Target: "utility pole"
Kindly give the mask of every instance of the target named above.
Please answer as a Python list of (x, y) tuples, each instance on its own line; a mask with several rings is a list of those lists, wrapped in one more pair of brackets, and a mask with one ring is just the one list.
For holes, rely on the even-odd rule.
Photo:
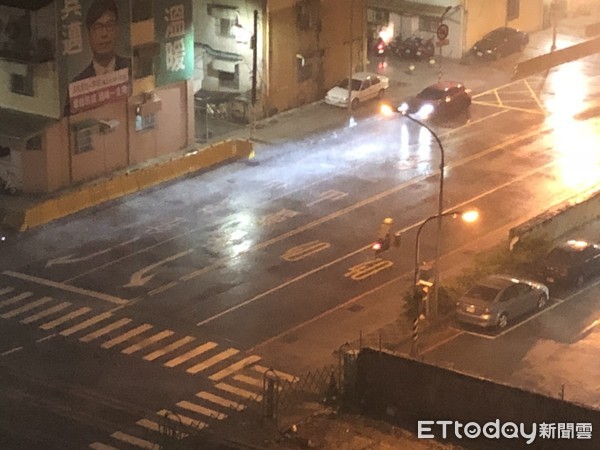
[(252, 75), (251, 98), (251, 137), (254, 137), (255, 130), (256, 124), (256, 112), (255, 112), (257, 92), (257, 65), (258, 47), (257, 43), (258, 25), (258, 10), (254, 10), (253, 23), (253, 34), (251, 38), (252, 54)]
[(349, 31), (349, 64), (348, 87), (348, 98), (347, 105), (348, 111), (350, 118), (352, 115), (352, 101), (351, 97), (352, 87), (353, 65), (353, 26), (354, 4), (354, 0), (351, 0), (350, 5)]

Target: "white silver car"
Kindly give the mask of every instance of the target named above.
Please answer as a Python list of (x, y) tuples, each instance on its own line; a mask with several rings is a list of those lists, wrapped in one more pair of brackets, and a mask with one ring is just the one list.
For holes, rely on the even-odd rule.
[[(383, 98), (385, 91), (389, 86), (389, 78), (384, 76), (366, 72), (354, 73), (350, 84), (351, 88), (351, 105), (352, 109), (356, 109), (362, 102), (375, 98)], [(324, 101), (328, 104), (340, 107), (347, 107), (348, 103), (348, 78), (346, 78), (336, 86), (328, 91)]]

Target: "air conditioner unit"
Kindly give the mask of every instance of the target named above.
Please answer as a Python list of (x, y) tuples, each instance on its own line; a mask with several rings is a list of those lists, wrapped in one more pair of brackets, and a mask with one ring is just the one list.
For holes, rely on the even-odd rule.
[(108, 133), (116, 129), (120, 124), (121, 123), (117, 120), (113, 119), (108, 119), (110, 120), (99, 120), (101, 131), (104, 133)]

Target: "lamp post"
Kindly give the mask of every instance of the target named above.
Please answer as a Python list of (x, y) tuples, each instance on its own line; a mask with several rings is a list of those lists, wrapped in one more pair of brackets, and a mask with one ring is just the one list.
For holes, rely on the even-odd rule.
[[(420, 307), (419, 303), (420, 299), (419, 294), (419, 269), (420, 239), (422, 230), (427, 223), (432, 220), (437, 219), (439, 223), (443, 217), (450, 216), (454, 218), (460, 215), (465, 222), (472, 222), (478, 219), (478, 213), (475, 211), (468, 211), (464, 212), (460, 211), (451, 211), (431, 216), (421, 223), (417, 231), (415, 242), (414, 274), (413, 283), (413, 292), (412, 299), (416, 307), (416, 312), (413, 324), (413, 345), (410, 353), (414, 356), (418, 356), (418, 327), (420, 319)], [(437, 263), (436, 265), (436, 272), (437, 270)]]
[(439, 277), (438, 265), (439, 261), (441, 242), (441, 231), (443, 207), (444, 179), (445, 157), (444, 147), (436, 133), (427, 125), (404, 111), (396, 111), (401, 113), (403, 116), (416, 123), (427, 130), (433, 137), (437, 143), (440, 151), (440, 172), (438, 194), (438, 214), (432, 218), (438, 218), (436, 245), (435, 260), (433, 271), (434, 277), (433, 293), (430, 312), (433, 317), (437, 316), (438, 309), (437, 305)]

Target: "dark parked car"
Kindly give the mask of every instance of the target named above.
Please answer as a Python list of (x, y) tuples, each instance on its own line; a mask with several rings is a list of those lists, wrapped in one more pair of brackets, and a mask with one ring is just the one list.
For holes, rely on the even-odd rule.
[(396, 55), (403, 58), (420, 60), (423, 59), (427, 59), (433, 57), (435, 52), (435, 47), (433, 42), (433, 38), (427, 39), (417, 36), (412, 36), (401, 41), (398, 39), (390, 43), (390, 50)]
[(472, 55), (479, 58), (496, 59), (496, 60), (513, 53), (523, 51), (529, 41), (529, 37), (527, 33), (508, 27), (502, 27), (494, 30), (485, 35), (482, 39), (476, 42), (472, 49)]
[(560, 284), (581, 287), (588, 278), (600, 273), (600, 245), (578, 240), (570, 240), (552, 249), (545, 258), (543, 264), (543, 277), (545, 281), (550, 284)]
[(411, 114), (415, 114), (421, 118), (426, 118), (434, 116), (438, 117), (443, 116), (449, 113), (456, 113), (464, 111), (471, 105), (471, 92), (462, 83), (454, 81), (446, 81), (434, 84), (427, 87), (414, 97), (410, 97), (400, 105), (399, 110)]
[(549, 290), (544, 284), (529, 280), (520, 279), (504, 275), (489, 275), (476, 284), (461, 297), (456, 306), (456, 317), (461, 322), (482, 327), (497, 327), (501, 329), (505, 328), (512, 319), (527, 313), (544, 308), (549, 298)]

